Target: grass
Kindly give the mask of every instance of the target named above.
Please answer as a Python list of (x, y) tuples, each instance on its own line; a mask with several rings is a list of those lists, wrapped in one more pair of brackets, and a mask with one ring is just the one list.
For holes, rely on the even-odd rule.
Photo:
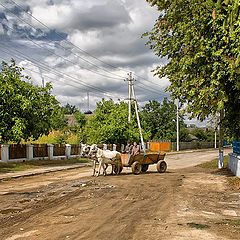
[(207, 225), (200, 224), (192, 222), (191, 223), (187, 223), (188, 226), (192, 228), (201, 229), (205, 229), (210, 227)]
[[(229, 177), (227, 179), (229, 187), (232, 190), (240, 190), (240, 178), (231, 176), (230, 174), (230, 170), (228, 170), (229, 172)], [(203, 168), (210, 169), (218, 170), (218, 159), (213, 159), (215, 160), (198, 165), (199, 166)], [(224, 156), (224, 162), (223, 169), (226, 171), (228, 164), (228, 156)]]
[[(213, 160), (209, 162), (208, 162), (198, 165), (199, 167), (211, 169), (217, 169), (218, 167), (218, 158), (217, 158)], [(223, 163), (223, 168), (227, 168), (228, 164), (228, 156), (224, 156)]]
[(19, 171), (36, 168), (43, 166), (52, 166), (67, 165), (77, 163), (87, 163), (91, 161), (88, 159), (78, 158), (74, 158), (72, 159), (66, 159), (48, 160), (33, 160), (24, 162), (10, 163), (0, 163), (0, 173), (4, 173), (9, 172)]
[(240, 220), (226, 219), (222, 222), (219, 222), (215, 224), (223, 225), (227, 225), (235, 228), (240, 231)]

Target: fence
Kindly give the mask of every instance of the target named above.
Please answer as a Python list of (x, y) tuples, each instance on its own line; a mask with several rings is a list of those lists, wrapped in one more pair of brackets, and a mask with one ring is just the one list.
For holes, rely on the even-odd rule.
[(33, 147), (33, 156), (34, 158), (39, 157), (48, 157), (48, 149), (47, 144), (34, 144)]
[(80, 155), (81, 151), (81, 145), (79, 144), (72, 144), (71, 147), (71, 155)]
[(18, 159), (25, 158), (27, 157), (26, 152), (26, 145), (24, 144), (11, 144), (9, 147), (9, 158), (12, 159)]
[(65, 144), (55, 144), (53, 150), (53, 156), (65, 156), (65, 151), (66, 147)]
[(150, 143), (149, 150), (152, 151), (170, 151), (171, 149), (171, 141), (169, 140), (150, 140), (149, 143)]
[[(180, 150), (195, 149), (202, 149), (213, 148), (215, 147), (215, 143), (211, 142), (180, 142), (179, 144), (179, 148)], [(171, 145), (171, 150), (176, 151), (177, 147), (176, 146), (176, 142), (172, 142)], [(218, 148), (218, 144), (217, 142), (217, 146)]]
[(238, 154), (240, 154), (240, 141), (234, 140), (233, 143), (233, 153)]
[(103, 144), (97, 144), (97, 147), (101, 149), (103, 149)]
[[(0, 162), (17, 161), (37, 159), (47, 158), (51, 159), (62, 158), (68, 158), (82, 155), (81, 154), (81, 150), (82, 144), (72, 144), (74, 145), (66, 144), (54, 144), (56, 145), (48, 144), (32, 144), (34, 145), (28, 144), (24, 145), (18, 144), (12, 144), (10, 145), (4, 144), (0, 146)], [(152, 140), (147, 142), (146, 146), (148, 150), (155, 151), (165, 151), (176, 150), (176, 143), (168, 141), (158, 140)], [(189, 149), (214, 148), (214, 143), (200, 142), (180, 142), (180, 150)], [(124, 144), (97, 144), (98, 147), (102, 149), (116, 150), (120, 152), (124, 150)], [(240, 154), (240, 142), (235, 140), (234, 145), (234, 152)]]

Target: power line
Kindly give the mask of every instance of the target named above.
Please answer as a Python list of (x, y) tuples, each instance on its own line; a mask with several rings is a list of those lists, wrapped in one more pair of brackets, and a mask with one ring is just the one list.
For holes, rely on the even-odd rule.
[[(77, 63), (70, 61), (72, 60), (67, 59), (64, 57), (55, 53), (55, 52), (43, 47), (38, 43), (27, 36), (26, 36), (28, 40), (29, 40), (35, 44), (37, 46), (45, 50), (46, 50), (52, 54), (66, 61), (79, 67), (79, 66), (75, 64)], [(81, 66), (83, 69), (87, 69), (86, 70), (94, 73), (104, 77), (117, 80), (122, 81), (122, 79), (109, 76), (94, 71), (85, 67)], [(10, 11), (10, 10), (0, 3), (0, 5), (1, 5)], [(14, 29), (8, 26), (8, 28), (9, 28), (14, 31)], [(15, 15), (19, 18), (16, 14), (13, 15)]]
[(159, 91), (152, 89), (147, 88), (145, 85), (138, 81), (136, 81), (136, 85), (137, 84), (143, 85), (138, 87), (141, 88), (147, 91), (151, 92), (155, 94), (159, 94), (157, 95), (161, 94), (162, 95), (165, 94), (163, 95), (168, 96), (168, 94), (164, 92), (165, 93), (161, 93), (161, 91)]
[[(16, 50), (12, 50), (8, 49), (9, 52), (16, 52), (18, 53), (28, 60), (36, 63), (37, 66), (42, 65), (45, 70), (47, 69), (47, 71), (55, 72), (55, 75), (61, 76), (59, 77), (66, 76), (71, 79), (73, 79), (72, 81), (76, 83), (84, 86), (91, 89), (96, 90), (99, 92), (101, 92), (109, 96), (113, 96), (107, 92), (107, 91), (97, 87), (94, 87), (88, 83), (87, 83), (83, 81), (78, 81), (80, 80), (68, 74), (62, 72), (58, 70), (53, 71), (54, 68), (50, 68), (46, 65), (42, 63), (39, 63), (39, 61), (33, 58), (31, 58), (27, 56), (21, 52), (15, 49)], [(9, 53), (3, 50), (5, 53), (9, 54)]]
[[(62, 79), (57, 80), (54, 78), (48, 77), (50, 76), (45, 76), (45, 78), (49, 79), (55, 82), (59, 82), (59, 81), (65, 84), (66, 85), (82, 90), (84, 90), (78, 86), (71, 84), (72, 83), (68, 81), (67, 83), (61, 80)], [(27, 70), (31, 72), (39, 74), (39, 72), (32, 70), (34, 69), (28, 69), (30, 68), (23, 67), (24, 70)], [(91, 91), (92, 94), (93, 92), (93, 95), (98, 96), (100, 98), (102, 98), (103, 95), (96, 94), (98, 93), (96, 92)], [(111, 96), (108, 98), (114, 98), (118, 99), (125, 100), (125, 98), (119, 98), (119, 96)], [(1, 57), (0, 58), (1, 59), (6, 62), (7, 62), (7, 60)], [(18, 55), (17, 58), (21, 59)], [(83, 94), (86, 92), (82, 92)]]
[[(75, 53), (70, 50), (66, 49), (65, 47), (61, 45), (57, 42), (58, 45), (62, 48), (68, 51), (69, 52), (73, 53), (73, 54), (89, 64), (100, 69), (109, 73), (120, 78), (124, 78), (123, 77), (117, 74), (113, 73), (110, 71), (102, 67), (97, 65), (86, 59), (82, 57), (78, 54)], [(28, 22), (21, 18), (16, 14), (4, 5), (0, 3), (1, 7), (2, 6), (17, 17), (20, 20), (33, 28), (33, 29), (38, 30), (38, 29)], [(16, 5), (22, 9), (29, 15), (32, 17), (36, 20), (37, 19), (23, 9), (22, 7), (15, 3), (15, 5)], [(55, 41), (51, 40), (48, 41), (56, 43)], [(39, 30), (43, 33), (44, 33), (41, 29)], [(65, 41), (66, 41), (70, 43), (70, 41), (64, 40)], [(51, 31), (51, 30), (49, 27), (48, 29)], [(56, 33), (59, 37), (61, 35), (59, 35)], [(46, 24), (45, 26), (47, 27)]]
[[(71, 42), (65, 39), (59, 34), (56, 31), (56, 35), (58, 36), (66, 42), (70, 43), (71, 45), (87, 55), (95, 59), (104, 64), (113, 68), (122, 70), (126, 72), (129, 72), (124, 69), (105, 62), (84, 50), (79, 47), (75, 45)], [(51, 29), (45, 24), (38, 19), (30, 13), (28, 12), (21, 6), (14, 1), (12, 0), (8, 0), (10, 1), (21, 9), (25, 12), (36, 21), (46, 28), (50, 30), (50, 31), (53, 29)], [(138, 78), (140, 78), (145, 81), (152, 84), (157, 85), (161, 87), (162, 87), (161, 85), (153, 82), (139, 75), (135, 74)], [(145, 86), (146, 86), (143, 82), (142, 84)], [(98, 66), (94, 64), (95, 66), (100, 67)], [(85, 60), (89, 62), (91, 61)], [(114, 74), (117, 76), (119, 75)], [(27, 23), (27, 24), (31, 25), (28, 23)], [(2, 4), (1, 5), (4, 7)], [(16, 14), (15, 15), (18, 17)], [(32, 25), (31, 26), (34, 28)], [(61, 44), (60, 46), (62, 47)], [(81, 58), (79, 55), (78, 56)], [(103, 69), (102, 67), (101, 69)], [(108, 72), (110, 72), (109, 70)]]

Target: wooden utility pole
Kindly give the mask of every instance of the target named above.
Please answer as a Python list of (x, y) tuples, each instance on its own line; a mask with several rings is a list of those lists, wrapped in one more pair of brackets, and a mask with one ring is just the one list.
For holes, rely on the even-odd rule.
[(131, 119), (131, 98), (132, 92), (131, 94), (132, 84), (132, 74), (130, 71), (129, 78), (129, 82), (128, 80), (129, 84), (129, 114), (128, 121), (130, 125)]
[(146, 152), (145, 146), (142, 133), (142, 131), (139, 117), (138, 108), (135, 92), (134, 86), (133, 82), (132, 73), (129, 74), (129, 80), (128, 78), (129, 84), (129, 119), (128, 119), (130, 124), (131, 118), (131, 101), (133, 100), (134, 102), (136, 114), (138, 126), (141, 140), (142, 148), (145, 154)]

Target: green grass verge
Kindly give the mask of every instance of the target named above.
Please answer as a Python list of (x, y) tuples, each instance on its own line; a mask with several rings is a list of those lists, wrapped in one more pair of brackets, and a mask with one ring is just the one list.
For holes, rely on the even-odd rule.
[(85, 158), (75, 158), (73, 159), (66, 159), (48, 160), (33, 160), (24, 162), (10, 163), (0, 163), (0, 173), (12, 172), (16, 171), (20, 171), (34, 168), (38, 168), (42, 166), (56, 166), (67, 165), (77, 163), (86, 163), (90, 162), (90, 160)]
[[(217, 169), (218, 167), (218, 158), (213, 160), (209, 162), (208, 162), (198, 165), (199, 167), (211, 169)], [(223, 168), (227, 168), (228, 164), (228, 156), (224, 156), (223, 164)]]
[(188, 226), (192, 228), (201, 229), (205, 229), (210, 227), (207, 225), (200, 224), (192, 222), (191, 223), (187, 223)]

